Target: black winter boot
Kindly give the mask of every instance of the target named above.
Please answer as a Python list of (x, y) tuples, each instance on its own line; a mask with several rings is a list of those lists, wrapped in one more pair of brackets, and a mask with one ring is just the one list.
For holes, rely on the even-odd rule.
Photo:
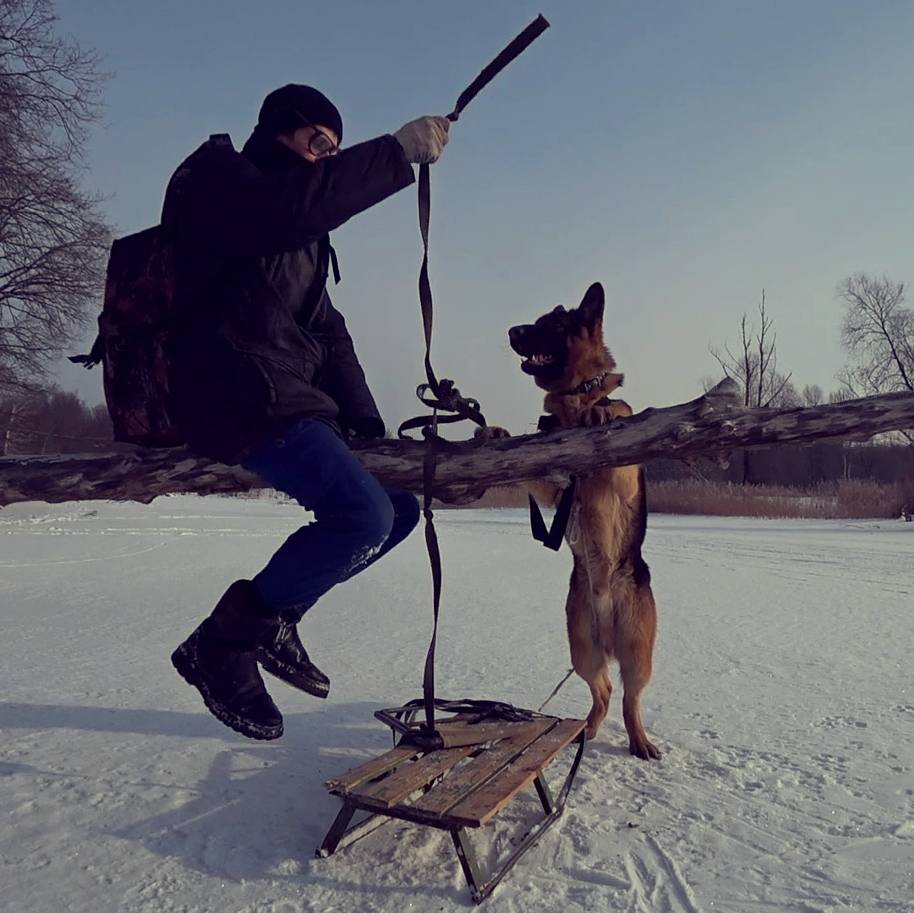
[(255, 651), (260, 638), (271, 638), (276, 630), (277, 620), (263, 613), (268, 612), (249, 580), (239, 580), (232, 584), (219, 601), (211, 614), (172, 654), (171, 660), (178, 673), (190, 684), (198, 689), (207, 708), (219, 720), (236, 731), (251, 738), (267, 740), (279, 738), (283, 732), (282, 717), (266, 690), (257, 666)]
[(330, 679), (310, 661), (308, 654), (300, 641), (295, 622), (281, 619), (274, 638), (264, 638), (257, 649), (257, 658), (264, 669), (287, 683), (316, 697), (325, 698), (329, 695)]

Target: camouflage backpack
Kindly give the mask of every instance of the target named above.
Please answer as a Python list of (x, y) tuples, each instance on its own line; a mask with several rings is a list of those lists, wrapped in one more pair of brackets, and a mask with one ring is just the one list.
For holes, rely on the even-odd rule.
[(102, 362), (105, 397), (116, 441), (152, 447), (176, 446), (185, 442), (169, 416), (167, 342), (172, 328), (175, 308), (175, 275), (173, 250), (163, 229), (158, 226), (113, 241), (108, 263), (103, 309), (98, 319), (99, 334), (89, 355), (71, 356), (70, 360), (90, 368)]

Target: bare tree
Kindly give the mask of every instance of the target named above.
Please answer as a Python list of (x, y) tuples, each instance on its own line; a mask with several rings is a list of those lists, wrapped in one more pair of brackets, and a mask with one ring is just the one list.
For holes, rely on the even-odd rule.
[[(758, 407), (789, 408), (800, 404), (800, 399), (791, 381), (791, 375), (777, 371), (776, 335), (773, 330), (773, 322), (766, 310), (766, 294), (763, 288), (759, 305), (759, 327), (757, 331), (745, 312), (741, 318), (739, 339), (735, 352), (726, 341), (722, 351), (710, 345), (709, 350), (726, 375), (737, 382), (741, 392), (743, 404), (748, 407)], [(758, 481), (760, 465), (766, 457), (744, 451), (739, 458), (742, 482), (751, 483)]]
[(88, 407), (75, 393), (60, 390), (52, 386), (45, 391), (28, 396), (0, 397), (0, 456), (21, 453), (34, 453), (38, 454), (110, 451), (114, 446), (111, 422), (104, 404)]
[(826, 401), (825, 393), (821, 387), (817, 384), (805, 385), (800, 394), (800, 398), (802, 405), (810, 407), (820, 405)]
[[(905, 285), (884, 276), (877, 278), (864, 273), (858, 273), (847, 278), (838, 288), (838, 296), (846, 304), (842, 329), (842, 340), (851, 360), (838, 378), (850, 394), (856, 396), (899, 391), (914, 391), (914, 310), (905, 306)], [(900, 434), (909, 442), (914, 443), (914, 431), (904, 431)]]
[(763, 289), (759, 309), (760, 325), (757, 331), (745, 312), (741, 318), (739, 342), (735, 352), (730, 347), (729, 343), (725, 342), (722, 351), (712, 346), (710, 352), (728, 377), (733, 378), (740, 386), (745, 406), (762, 408), (772, 406), (785, 408), (799, 404), (799, 397), (791, 382), (791, 375), (777, 371), (776, 335), (773, 330), (773, 321), (768, 315), (766, 309), (766, 295)]
[(26, 403), (24, 399), (19, 398), (6, 402), (0, 402), (0, 457), (11, 452), (13, 436), (14, 431), (21, 413), (25, 408)]
[(98, 118), (100, 86), (106, 77), (100, 72), (98, 56), (55, 34), (56, 19), (51, 0), (0, 0), (0, 391), (26, 393), (41, 386), (47, 377), (49, 366), (88, 319), (89, 307), (98, 300), (109, 233), (98, 211), (99, 200), (79, 187), (85, 170), (82, 154), (89, 125)]
[(40, 394), (27, 394), (17, 393), (12, 396), (0, 397), (0, 454), (4, 455), (30, 449), (31, 438), (27, 429), (31, 427), (39, 411)]

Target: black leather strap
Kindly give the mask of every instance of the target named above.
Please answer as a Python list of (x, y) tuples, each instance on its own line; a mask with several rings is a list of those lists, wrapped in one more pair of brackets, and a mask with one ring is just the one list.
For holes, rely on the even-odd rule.
[[(431, 363), (431, 344), (433, 325), (433, 302), (428, 270), (430, 207), (430, 172), (428, 163), (419, 166), (418, 191), (418, 212), (423, 251), (418, 287), (426, 350), (424, 360), (427, 382), (417, 387), (417, 397), (433, 410), (431, 416), (422, 416), (403, 421), (398, 430), (398, 437), (408, 437), (406, 431), (421, 428), (426, 441), (426, 450), (423, 466), (423, 515), (425, 519), (425, 539), (431, 567), (433, 586), (433, 631), (425, 662), (423, 681), (423, 701), (425, 713), (425, 734), (429, 739), (435, 735), (435, 696), (434, 665), (442, 584), (440, 552), (433, 520), (432, 503), (437, 449), (441, 440), (437, 433), (438, 425), (469, 420), (482, 427), (487, 423), (477, 400), (461, 396), (453, 381), (437, 378)], [(550, 24), (540, 15), (498, 55), (460, 95), (449, 120), (456, 121), (467, 104), (506, 66), (531, 44)]]
[(418, 416), (405, 421), (398, 427), (398, 436), (402, 438), (409, 437), (405, 432), (418, 428), (423, 429), (423, 434), (429, 439), (428, 430), (434, 425), (452, 423), (468, 419), (482, 427), (487, 423), (477, 400), (463, 396), (451, 380), (443, 378), (439, 381), (431, 364), (431, 346), (434, 312), (433, 301), (428, 271), (430, 207), (430, 174), (428, 165), (421, 165), (419, 170), (418, 193), (418, 209), (419, 225), (423, 246), (423, 258), (420, 268), (418, 288), (425, 343), (424, 365), (427, 382), (417, 387), (417, 396), (422, 403), (433, 410), (432, 415)]
[[(433, 586), (433, 631), (426, 658), (423, 679), (423, 698), (425, 710), (425, 735), (430, 738), (435, 732), (435, 695), (434, 666), (442, 584), (442, 575), (440, 553), (431, 506), (433, 496), (439, 423), (451, 423), (468, 419), (483, 427), (487, 423), (477, 401), (462, 397), (452, 382), (446, 379), (438, 380), (431, 363), (431, 343), (433, 324), (433, 302), (428, 271), (428, 257), (430, 210), (430, 177), (428, 164), (420, 167), (418, 194), (419, 223), (423, 246), (423, 256), (419, 278), (419, 294), (426, 348), (424, 361), (427, 383), (417, 387), (417, 395), (422, 402), (432, 408), (432, 415), (415, 418), (402, 423), (398, 431), (400, 437), (406, 437), (405, 431), (420, 426), (426, 439), (426, 450), (423, 465), (423, 515), (425, 519), (425, 539), (431, 567)], [(452, 412), (440, 417), (439, 411)]]
[(532, 22), (502, 50), (492, 62), (486, 66), (467, 88), (460, 95), (454, 110), (448, 118), (455, 122), (464, 108), (494, 77), (530, 45), (541, 34), (549, 27), (549, 23), (541, 14)]

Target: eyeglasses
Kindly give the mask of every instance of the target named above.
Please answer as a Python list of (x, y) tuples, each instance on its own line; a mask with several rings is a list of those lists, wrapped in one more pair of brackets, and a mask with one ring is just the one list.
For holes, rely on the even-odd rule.
[(310, 126), (315, 132), (308, 138), (308, 151), (317, 158), (321, 158), (336, 155), (339, 151), (339, 144), (333, 141), (331, 137), (298, 110), (293, 109), (293, 113), (303, 121), (305, 126)]

